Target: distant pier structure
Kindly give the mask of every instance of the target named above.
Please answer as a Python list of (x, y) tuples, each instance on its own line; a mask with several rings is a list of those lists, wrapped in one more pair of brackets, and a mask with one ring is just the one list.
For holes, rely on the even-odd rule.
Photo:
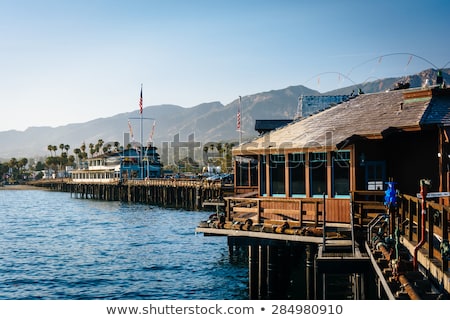
[(85, 199), (92, 199), (108, 201), (119, 201), (157, 205), (167, 207), (181, 208), (188, 210), (204, 210), (204, 204), (215, 203), (219, 203), (221, 198), (229, 192), (230, 187), (222, 185), (222, 181), (209, 181), (198, 179), (170, 179), (154, 178), (156, 179), (138, 180), (129, 180), (125, 182), (115, 181), (107, 183), (103, 182), (75, 182), (70, 179), (48, 180), (41, 180), (33, 182), (33, 185), (47, 188), (54, 191), (69, 192), (71, 197)]

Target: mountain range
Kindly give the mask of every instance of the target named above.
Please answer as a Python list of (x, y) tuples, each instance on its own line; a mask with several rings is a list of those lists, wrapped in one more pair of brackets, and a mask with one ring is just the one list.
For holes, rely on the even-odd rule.
[[(430, 86), (436, 82), (437, 70), (428, 69), (416, 74), (397, 78), (388, 78), (355, 85), (323, 93), (313, 90), (301, 85), (288, 87), (283, 89), (253, 94), (237, 99), (226, 105), (219, 102), (208, 102), (190, 108), (174, 105), (164, 105), (148, 106), (144, 108), (143, 115), (156, 120), (144, 120), (143, 138), (145, 142), (154, 130), (153, 137), (154, 145), (160, 148), (163, 145), (170, 146), (178, 134), (179, 141), (188, 141), (189, 136), (202, 145), (220, 142), (232, 142), (236, 144), (239, 139), (239, 134), (236, 129), (237, 108), (241, 106), (241, 126), (244, 141), (257, 136), (257, 132), (254, 130), (255, 120), (293, 119), (297, 111), (298, 99), (300, 95), (347, 95), (362, 90), (365, 94), (393, 89), (398, 83), (409, 83), (411, 87), (421, 87), (428, 78)], [(96, 119), (83, 123), (77, 123), (56, 127), (31, 127), (23, 131), (12, 130), (0, 132), (0, 161), (6, 161), (13, 157), (18, 158), (37, 158), (49, 155), (48, 145), (68, 144), (72, 150), (80, 147), (83, 142), (87, 144), (94, 143), (101, 139), (107, 143), (117, 141), (123, 146), (124, 133), (130, 133), (130, 125), (135, 140), (140, 142), (140, 133), (139, 114), (137, 110), (132, 112), (118, 114), (110, 117)], [(445, 83), (450, 83), (450, 69), (443, 69), (442, 74)]]

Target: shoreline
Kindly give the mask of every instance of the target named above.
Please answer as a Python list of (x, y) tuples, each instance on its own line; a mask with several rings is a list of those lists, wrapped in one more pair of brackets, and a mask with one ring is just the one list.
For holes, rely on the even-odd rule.
[(15, 185), (6, 185), (0, 186), (0, 191), (3, 190), (46, 190), (46, 188), (29, 185), (23, 184), (17, 184)]

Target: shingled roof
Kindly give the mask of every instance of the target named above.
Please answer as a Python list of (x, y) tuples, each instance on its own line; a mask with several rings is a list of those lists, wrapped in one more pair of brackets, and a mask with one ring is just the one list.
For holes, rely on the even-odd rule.
[(259, 132), (261, 135), (261, 133), (265, 133), (281, 127), (286, 125), (292, 122), (294, 120), (290, 119), (282, 119), (280, 120), (256, 120), (255, 123), (255, 130)]
[(417, 131), (426, 125), (439, 124), (450, 127), (450, 89), (415, 89), (401, 90), (370, 94), (363, 94), (321, 112), (299, 120), (247, 143), (242, 144), (233, 150), (233, 154), (244, 154), (268, 149), (266, 148), (300, 149), (316, 147), (320, 148), (324, 147), (331, 148), (343, 143), (352, 137), (381, 138), (391, 130)]

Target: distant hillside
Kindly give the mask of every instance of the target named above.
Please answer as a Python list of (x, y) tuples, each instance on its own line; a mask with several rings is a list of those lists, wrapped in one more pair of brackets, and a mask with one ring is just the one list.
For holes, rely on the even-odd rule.
[[(167, 105), (149, 106), (144, 109), (144, 116), (156, 119), (156, 125), (153, 138), (156, 146), (160, 148), (164, 144), (170, 147), (170, 142), (174, 141), (174, 136), (178, 134), (180, 141), (187, 141), (189, 135), (194, 134), (194, 140), (202, 143), (215, 142), (238, 141), (238, 135), (236, 128), (236, 116), (239, 100), (237, 99), (226, 105), (219, 102), (210, 102), (189, 108), (173, 105)], [(48, 155), (47, 145), (69, 144), (72, 150), (81, 146), (82, 142), (95, 144), (100, 138), (106, 142), (119, 141), (122, 145), (124, 132), (129, 132), (128, 123), (128, 118), (135, 118), (140, 115), (136, 112), (122, 113), (110, 117), (97, 119), (84, 123), (71, 124), (54, 128), (48, 127), (31, 127), (24, 131), (16, 131), (12, 130), (0, 132), (0, 159), (8, 160), (12, 157), (36, 157)], [(297, 111), (298, 97), (302, 95), (321, 95), (318, 91), (312, 90), (303, 86), (292, 86), (287, 88), (260, 93), (242, 97), (242, 120), (243, 138), (247, 140), (257, 135), (254, 129), (256, 119), (264, 120), (271, 119), (292, 119)], [(322, 95), (339, 95), (348, 94), (361, 88), (365, 93), (383, 91), (394, 88), (395, 84), (401, 81), (410, 83), (412, 87), (420, 87), (428, 78), (433, 85), (436, 78), (436, 71), (429, 69), (415, 75), (411, 75), (400, 78), (390, 78), (361, 84), (327, 92)], [(136, 142), (140, 140), (139, 120), (130, 120)], [(148, 138), (152, 130), (153, 120), (145, 120), (144, 125), (144, 142)], [(450, 83), (449, 69), (445, 69), (443, 73), (444, 81)]]

